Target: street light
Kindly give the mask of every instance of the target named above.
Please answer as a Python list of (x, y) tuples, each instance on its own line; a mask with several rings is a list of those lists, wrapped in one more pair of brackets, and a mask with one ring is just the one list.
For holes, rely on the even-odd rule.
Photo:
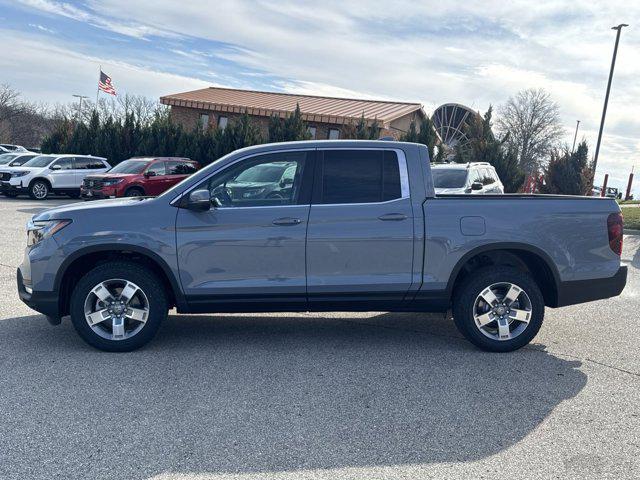
[(626, 24), (619, 24), (611, 29), (617, 31), (616, 38), (608, 82), (603, 109), (601, 121), (594, 158), (593, 175), (595, 179), (598, 158), (604, 125), (608, 103), (611, 85), (620, 37), (622, 28), (630, 25)]
[(571, 152), (573, 154), (577, 137), (580, 121), (581, 120), (576, 120), (576, 128), (574, 137), (573, 144)]
[(78, 108), (77, 119), (79, 119), (82, 111), (82, 103), (83, 99), (86, 99), (90, 97), (81, 95), (76, 94), (73, 94), (72, 96), (79, 99), (79, 104)]

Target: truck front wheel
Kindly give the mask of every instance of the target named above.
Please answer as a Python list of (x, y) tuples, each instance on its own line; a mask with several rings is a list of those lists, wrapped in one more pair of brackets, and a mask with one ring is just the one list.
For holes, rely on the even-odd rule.
[(455, 290), (453, 301), (453, 314), (456, 327), (470, 342), (484, 350), (496, 352), (504, 352), (516, 350), (529, 343), (541, 328), (544, 316), (544, 300), (540, 290), (534, 279), (528, 274), (514, 268), (503, 266), (482, 268), (469, 274)]
[(101, 350), (116, 352), (130, 351), (142, 347), (154, 337), (162, 321), (166, 318), (168, 310), (167, 296), (162, 283), (152, 271), (141, 265), (127, 261), (116, 261), (111, 263), (99, 265), (84, 275), (76, 285), (72, 292), (70, 308), (71, 320), (78, 334), (89, 344)]

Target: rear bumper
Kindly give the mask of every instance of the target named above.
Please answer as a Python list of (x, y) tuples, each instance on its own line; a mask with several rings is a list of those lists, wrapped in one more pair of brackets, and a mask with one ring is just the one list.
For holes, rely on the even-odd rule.
[(19, 268), (17, 271), (17, 287), (20, 300), (32, 309), (45, 315), (50, 323), (55, 325), (60, 323), (59, 306), (59, 301), (57, 293), (53, 291), (49, 292), (37, 291), (27, 291), (25, 279), (24, 281), (22, 273)]
[(620, 295), (626, 285), (627, 273), (627, 266), (621, 266), (614, 276), (607, 278), (583, 280), (577, 281), (561, 282), (558, 291), (558, 301), (556, 307), (560, 307), (614, 297)]

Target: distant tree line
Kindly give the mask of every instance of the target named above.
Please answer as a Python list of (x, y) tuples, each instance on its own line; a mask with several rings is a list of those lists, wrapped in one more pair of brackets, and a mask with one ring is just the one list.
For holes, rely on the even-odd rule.
[[(268, 131), (265, 136), (247, 114), (232, 120), (225, 129), (211, 128), (203, 129), (198, 125), (187, 127), (172, 122), (169, 108), (142, 96), (125, 95), (93, 102), (71, 103), (52, 107), (23, 100), (19, 92), (6, 85), (0, 85), (0, 141), (32, 147), (40, 146), (45, 153), (79, 153), (105, 156), (113, 165), (133, 156), (182, 156), (191, 158), (205, 165), (236, 149), (262, 143), (308, 140), (311, 136), (299, 108), (286, 117), (273, 116), (269, 119)], [(492, 106), (482, 115), (472, 116), (464, 127), (467, 139), (452, 150), (441, 144), (429, 117), (410, 122), (408, 131), (401, 136), (401, 140), (426, 145), (431, 159), (437, 161), (475, 162), (484, 160), (494, 166), (508, 193), (521, 191), (527, 175), (536, 179), (538, 190), (547, 193), (588, 194), (593, 178), (592, 166), (588, 159), (588, 145), (583, 141), (573, 153), (561, 141), (563, 133), (558, 106), (544, 90), (529, 89), (517, 93), (498, 109), (499, 116), (494, 130)], [(341, 126), (341, 139), (378, 139), (381, 127), (377, 120), (367, 121), (363, 113), (360, 119)]]

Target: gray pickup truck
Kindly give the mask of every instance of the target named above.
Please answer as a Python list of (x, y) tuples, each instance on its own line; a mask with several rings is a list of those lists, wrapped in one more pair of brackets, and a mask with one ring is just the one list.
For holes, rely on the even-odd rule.
[[(28, 227), (26, 255), (16, 274), (20, 299), (56, 324), (67, 314), (81, 337), (96, 348), (111, 351), (129, 351), (150, 341), (173, 306), (181, 313), (291, 311), (377, 311), (452, 312), (456, 326), (466, 338), (479, 347), (491, 351), (512, 351), (530, 342), (542, 326), (545, 306), (557, 307), (619, 295), (625, 286), (627, 270), (620, 262), (623, 228), (619, 206), (612, 199), (534, 195), (436, 196), (426, 147), (416, 144), (379, 141), (310, 141), (256, 146), (231, 153), (188, 178), (156, 198), (117, 199), (57, 207), (34, 216)], [(285, 164), (292, 180), (275, 195), (254, 195), (235, 188), (248, 170), (264, 164)]]

